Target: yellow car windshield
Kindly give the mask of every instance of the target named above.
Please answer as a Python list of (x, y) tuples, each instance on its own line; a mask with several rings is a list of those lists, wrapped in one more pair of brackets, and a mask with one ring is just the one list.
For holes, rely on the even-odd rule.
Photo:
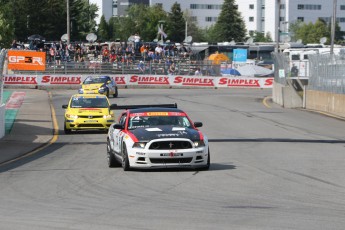
[(71, 104), (71, 108), (108, 108), (109, 106), (109, 104), (106, 98), (105, 97), (99, 98), (94, 98), (78, 97), (74, 97), (72, 100)]
[(93, 84), (108, 83), (106, 82), (110, 79), (106, 77), (90, 77), (86, 79), (85, 80), (83, 83), (84, 84)]

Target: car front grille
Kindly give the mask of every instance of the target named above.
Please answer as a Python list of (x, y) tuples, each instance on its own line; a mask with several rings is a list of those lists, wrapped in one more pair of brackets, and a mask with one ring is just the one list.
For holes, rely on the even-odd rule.
[(101, 124), (79, 124), (78, 127), (83, 128), (102, 128), (105, 127)]
[(188, 141), (156, 141), (158, 142), (153, 142), (149, 147), (149, 149), (151, 149), (158, 150), (156, 149), (163, 150), (182, 149), (188, 149), (193, 148), (192, 144)]
[(185, 163), (189, 163), (191, 162), (193, 158), (191, 157), (187, 157), (189, 158), (150, 158), (151, 163), (154, 164), (172, 164)]
[(101, 118), (104, 116), (102, 115), (91, 115), (93, 116), (87, 115), (78, 115), (79, 118), (90, 119), (97, 118)]

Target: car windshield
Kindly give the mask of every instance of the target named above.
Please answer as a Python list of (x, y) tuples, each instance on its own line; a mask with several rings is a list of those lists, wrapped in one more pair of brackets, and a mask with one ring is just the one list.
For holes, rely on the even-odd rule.
[(85, 84), (93, 84), (106, 83), (109, 79), (110, 78), (104, 77), (89, 77), (82, 83)]
[(104, 97), (89, 98), (85, 97), (73, 97), (71, 103), (71, 108), (108, 108), (109, 106), (109, 104), (106, 98)]
[(159, 126), (164, 125), (168, 125), (172, 126), (177, 127), (191, 128), (191, 124), (187, 117), (188, 116), (141, 116), (140, 114), (136, 114), (132, 116), (130, 116), (130, 118), (128, 128), (131, 129), (135, 129), (141, 127), (150, 128)]

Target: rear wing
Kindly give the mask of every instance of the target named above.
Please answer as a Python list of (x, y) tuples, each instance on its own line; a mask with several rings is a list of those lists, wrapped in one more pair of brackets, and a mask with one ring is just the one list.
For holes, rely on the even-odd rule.
[(123, 105), (111, 104), (110, 106), (110, 110), (125, 110), (129, 109), (146, 108), (158, 107), (163, 108), (177, 108), (177, 103), (173, 104), (158, 104), (136, 105)]

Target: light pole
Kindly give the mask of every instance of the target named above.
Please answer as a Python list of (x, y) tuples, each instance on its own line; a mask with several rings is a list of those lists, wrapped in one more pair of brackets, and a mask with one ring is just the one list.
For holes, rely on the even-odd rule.
[(276, 52), (279, 52), (279, 48), (280, 32), (280, 10), (281, 0), (277, 0), (277, 6), (278, 12), (277, 16), (276, 35)]
[(66, 9), (67, 13), (67, 45), (71, 44), (70, 43), (70, 13), (69, 4), (69, 0), (65, 0), (67, 1), (67, 5)]
[(330, 54), (333, 54), (334, 44), (335, 37), (335, 33), (336, 17), (337, 1), (338, 0), (333, 0), (333, 14), (332, 18), (331, 33), (331, 43)]

